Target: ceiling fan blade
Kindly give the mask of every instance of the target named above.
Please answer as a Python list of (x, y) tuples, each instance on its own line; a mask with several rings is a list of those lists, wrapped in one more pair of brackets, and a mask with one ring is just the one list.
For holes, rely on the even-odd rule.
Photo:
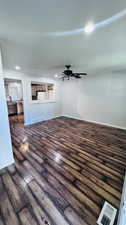
[(87, 73), (73, 73), (76, 75), (81, 75), (79, 76), (86, 75), (87, 75)]
[(58, 78), (63, 80), (62, 81), (64, 81), (64, 80), (69, 78), (68, 77), (66, 74), (62, 73), (61, 72), (61, 76)]
[(70, 77), (74, 77), (75, 75), (73, 72), (70, 76)]
[(62, 76), (58, 78), (60, 79), (58, 80), (60, 80), (64, 81), (65, 77), (66, 76)]
[(77, 78), (77, 79), (82, 77), (78, 74), (74, 74), (73, 77)]

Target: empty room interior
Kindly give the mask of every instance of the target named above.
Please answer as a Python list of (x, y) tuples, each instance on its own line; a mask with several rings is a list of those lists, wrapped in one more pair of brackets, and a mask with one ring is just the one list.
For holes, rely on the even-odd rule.
[(51, 0), (22, 0), (0, 0), (0, 225), (126, 225), (126, 96), (126, 0), (119, 0), (102, 1), (98, 0)]

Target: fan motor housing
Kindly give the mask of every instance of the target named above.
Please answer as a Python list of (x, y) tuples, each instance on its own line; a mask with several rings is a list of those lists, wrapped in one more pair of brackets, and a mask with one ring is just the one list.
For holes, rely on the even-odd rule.
[(67, 69), (67, 70), (64, 71), (64, 74), (68, 76), (72, 75), (72, 70)]

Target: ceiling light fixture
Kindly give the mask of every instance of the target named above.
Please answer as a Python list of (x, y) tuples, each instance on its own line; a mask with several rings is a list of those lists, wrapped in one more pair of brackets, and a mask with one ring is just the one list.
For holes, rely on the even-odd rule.
[(16, 70), (20, 70), (21, 68), (21, 67), (17, 65), (14, 67)]
[(86, 25), (84, 29), (84, 30), (86, 33), (90, 33), (94, 31), (95, 29), (95, 25), (92, 23), (90, 23)]
[(58, 75), (56, 74), (53, 76), (56, 78), (58, 78)]

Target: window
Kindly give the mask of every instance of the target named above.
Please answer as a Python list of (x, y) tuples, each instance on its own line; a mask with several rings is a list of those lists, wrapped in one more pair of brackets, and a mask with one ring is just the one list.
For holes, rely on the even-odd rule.
[(32, 82), (31, 84), (32, 100), (46, 101), (47, 99), (47, 101), (50, 100), (54, 100), (54, 84), (48, 83), (36, 83)]

